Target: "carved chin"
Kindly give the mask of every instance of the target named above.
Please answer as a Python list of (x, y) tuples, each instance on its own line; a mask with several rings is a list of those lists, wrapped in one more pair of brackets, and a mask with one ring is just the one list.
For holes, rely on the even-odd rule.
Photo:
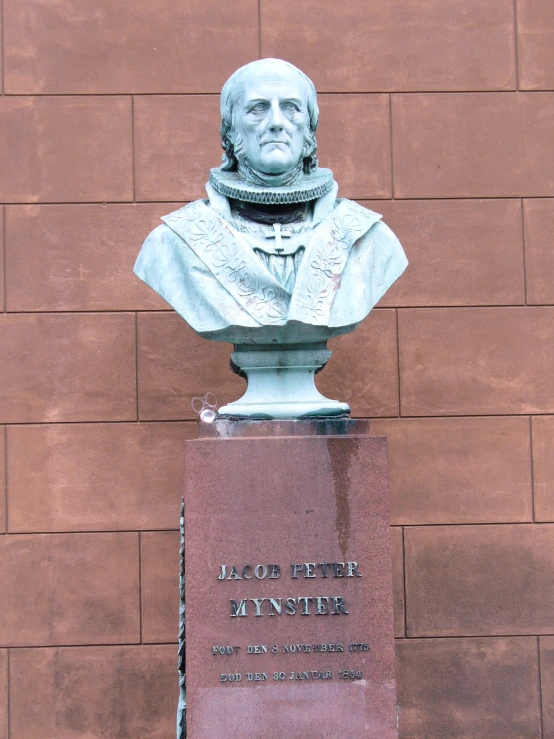
[(298, 166), (298, 162), (291, 163), (289, 159), (284, 157), (265, 157), (261, 160), (264, 167), (263, 173), (268, 174), (283, 174), (294, 169)]

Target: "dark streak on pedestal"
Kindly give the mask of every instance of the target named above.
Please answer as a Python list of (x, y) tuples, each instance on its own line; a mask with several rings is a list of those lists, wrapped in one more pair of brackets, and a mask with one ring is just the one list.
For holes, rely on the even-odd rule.
[(336, 506), (336, 516), (339, 544), (343, 558), (348, 547), (350, 531), (350, 504), (349, 497), (350, 477), (349, 473), (352, 457), (357, 457), (359, 446), (355, 438), (352, 444), (345, 448), (340, 438), (332, 437), (327, 440), (327, 447), (329, 452), (331, 468), (334, 483)]

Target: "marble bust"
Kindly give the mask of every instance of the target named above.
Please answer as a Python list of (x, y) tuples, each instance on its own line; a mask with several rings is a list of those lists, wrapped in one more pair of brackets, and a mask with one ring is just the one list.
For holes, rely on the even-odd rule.
[(230, 367), (247, 378), (248, 387), (243, 398), (218, 410), (221, 417), (292, 418), (349, 414), (349, 405), (322, 397), (315, 388), (313, 375), (322, 368), (332, 354), (326, 347), (327, 339), (354, 330), (406, 267), (407, 261), (398, 239), (376, 213), (349, 200), (337, 198), (338, 187), (330, 170), (318, 167), (316, 135), (319, 114), (315, 87), (309, 78), (290, 63), (275, 59), (263, 59), (239, 68), (225, 84), (221, 94), (221, 137), (224, 154), (221, 166), (210, 171), (206, 199), (193, 202), (166, 216), (143, 244), (134, 272), (160, 295), (204, 338), (235, 344)]

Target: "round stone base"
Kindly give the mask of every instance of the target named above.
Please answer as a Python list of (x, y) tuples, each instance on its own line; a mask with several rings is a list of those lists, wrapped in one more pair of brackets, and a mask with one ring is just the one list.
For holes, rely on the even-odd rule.
[(273, 348), (261, 350), (240, 347), (231, 354), (231, 365), (234, 371), (247, 379), (248, 385), (246, 392), (240, 399), (219, 409), (217, 418), (241, 419), (246, 418), (261, 420), (268, 419), (291, 419), (306, 418), (345, 417), (350, 414), (350, 407), (345, 403), (326, 398), (315, 387), (314, 376), (329, 360), (331, 353), (324, 345), (288, 345), (284, 348)]

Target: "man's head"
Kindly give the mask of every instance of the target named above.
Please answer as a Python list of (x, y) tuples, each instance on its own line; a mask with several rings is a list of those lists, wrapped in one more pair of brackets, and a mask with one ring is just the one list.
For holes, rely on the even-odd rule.
[(317, 148), (315, 135), (319, 115), (315, 88), (310, 79), (290, 63), (275, 59), (263, 59), (244, 66), (237, 70), (224, 85), (221, 95), (221, 129), (222, 145), (225, 153), (222, 168), (226, 170), (236, 170), (239, 163), (245, 162), (253, 170), (264, 175), (283, 175), (301, 166), (307, 174), (317, 166), (316, 152)]

